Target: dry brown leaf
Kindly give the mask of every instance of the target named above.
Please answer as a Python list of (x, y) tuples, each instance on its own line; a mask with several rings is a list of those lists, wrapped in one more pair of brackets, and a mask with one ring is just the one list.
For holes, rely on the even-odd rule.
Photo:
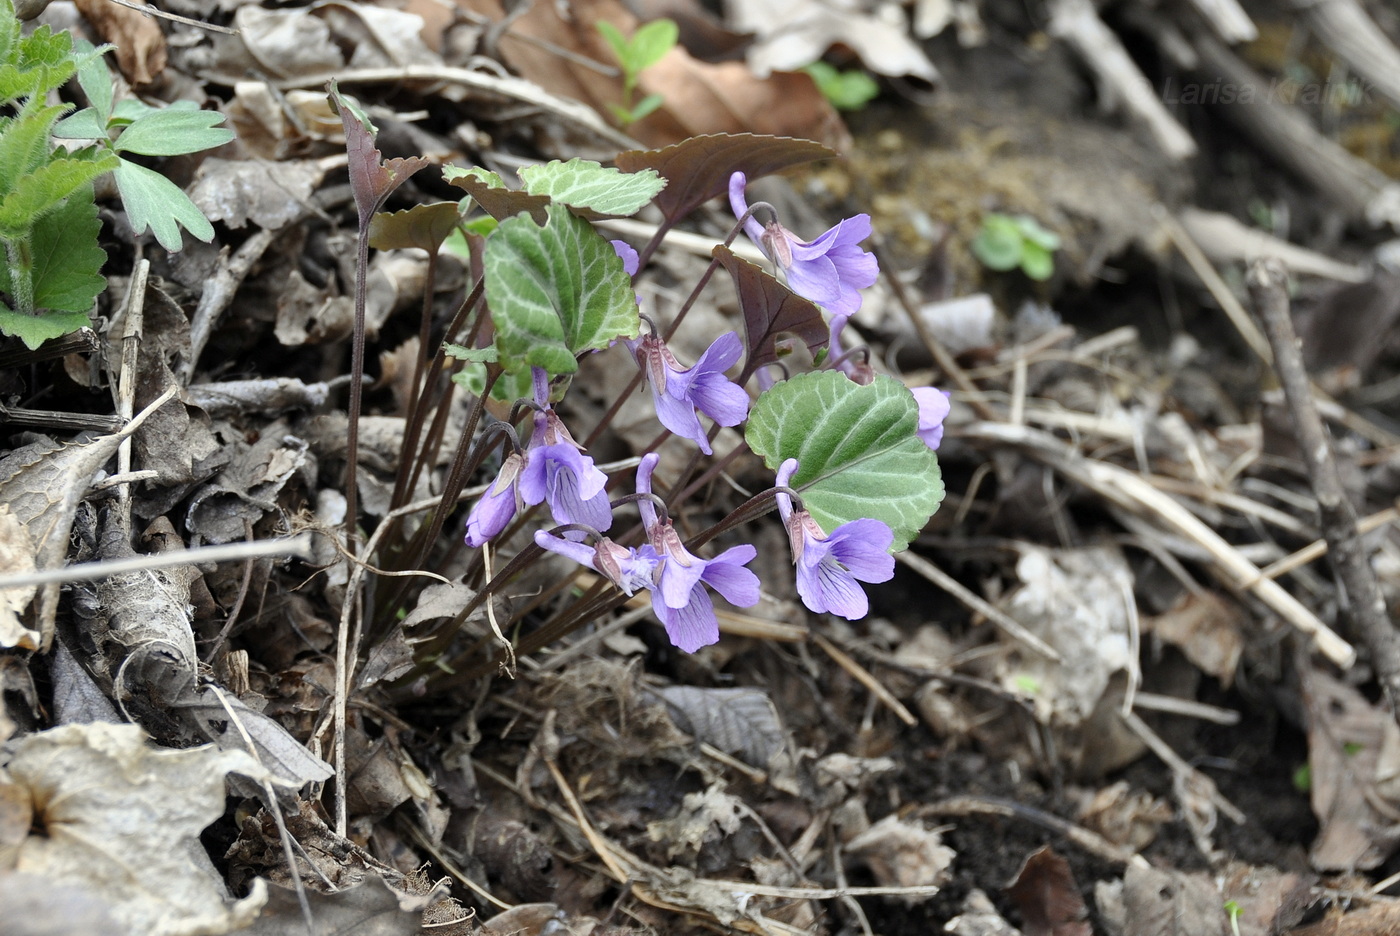
[(1219, 936), (1230, 931), (1224, 907), (1224, 898), (1210, 877), (1203, 873), (1187, 874), (1176, 871), (1130, 865), (1125, 872), (1122, 899), (1126, 931), (1138, 936)]
[(1384, 706), (1372, 704), (1356, 689), (1314, 668), (1301, 668), (1302, 692), (1307, 714), (1312, 808), (1322, 827), (1310, 851), (1310, 862), (1316, 870), (1367, 870), (1379, 866), (1400, 842), (1393, 830), (1394, 805), (1385, 804), (1376, 782), (1387, 778), (1379, 777), (1382, 749), (1396, 744), (1400, 729)]
[(76, 6), (105, 42), (109, 42), (116, 46), (116, 57), (119, 68), (129, 83), (134, 86), (149, 85), (163, 70), (167, 62), (167, 53), (164, 35), (157, 20), (139, 11), (104, 0), (75, 0)]
[(1047, 845), (1029, 855), (1007, 892), (1023, 916), (1025, 936), (1091, 936), (1092, 930), (1086, 919), (1088, 911), (1067, 861)]
[[(838, 116), (805, 73), (781, 73), (761, 80), (740, 62), (713, 64), (698, 61), (678, 46), (640, 76), (638, 91), (642, 95), (658, 93), (666, 99), (661, 109), (627, 128), (628, 133), (650, 146), (664, 146), (697, 134), (750, 132), (810, 138), (844, 150), (850, 137)], [(609, 22), (629, 36), (638, 23), (619, 0), (578, 0), (570, 5), (572, 21), (561, 18), (556, 3), (535, 3), (500, 40), (500, 54), (514, 70), (552, 93), (581, 100), (605, 115), (622, 99), (621, 79), (572, 62), (554, 51), (529, 42), (524, 37), (541, 40), (608, 66), (616, 63), (610, 49), (594, 27), (599, 20)], [(503, 14), (498, 0), (461, 0), (472, 11), (499, 21)]]
[(1215, 592), (1185, 593), (1172, 608), (1160, 615), (1142, 617), (1142, 631), (1152, 633), (1162, 640), (1179, 648), (1190, 662), (1207, 674), (1217, 679), (1226, 688), (1231, 687), (1244, 647), (1244, 640), (1239, 625), (1246, 615), (1238, 606)]

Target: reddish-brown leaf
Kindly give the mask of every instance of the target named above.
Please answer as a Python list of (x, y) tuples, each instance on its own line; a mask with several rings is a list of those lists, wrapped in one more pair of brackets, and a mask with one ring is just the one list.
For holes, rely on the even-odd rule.
[(750, 181), (803, 163), (834, 156), (835, 152), (821, 143), (793, 138), (742, 133), (738, 134), (716, 134), (694, 137), (658, 150), (631, 150), (618, 155), (615, 166), (627, 173), (652, 168), (669, 181), (655, 202), (669, 221), (678, 220), (705, 202), (726, 192), (731, 173), (742, 170)]
[(829, 342), (829, 329), (822, 317), (818, 306), (794, 293), (774, 277), (755, 265), (738, 257), (724, 245), (713, 247), (712, 255), (732, 275), (744, 318), (748, 358), (742, 373), (744, 380), (760, 367), (777, 362), (776, 339), (780, 333), (793, 334), (803, 341), (813, 356)]
[(415, 173), (431, 163), (423, 157), (396, 158), (384, 162), (375, 142), (373, 126), (357, 105), (340, 94), (336, 82), (332, 79), (327, 88), (331, 104), (341, 117), (346, 139), (349, 176), (362, 227), (367, 227), (370, 219), (393, 191)]
[(522, 212), (529, 212), (537, 225), (544, 226), (548, 220), (546, 209), (553, 201), (547, 195), (535, 195), (522, 191), (495, 186), (480, 177), (466, 175), (445, 179), (450, 184), (467, 192), (487, 214), (499, 221), (516, 215)]
[(1030, 855), (1013, 883), (1007, 887), (1007, 892), (1021, 913), (1024, 921), (1023, 930), (1025, 936), (1092, 936), (1092, 929), (1086, 920), (1088, 911), (1067, 861), (1046, 845)]
[(397, 249), (413, 247), (432, 253), (436, 252), (458, 223), (460, 217), (457, 205), (451, 201), (431, 204), (416, 205), (409, 209), (391, 213), (379, 212), (372, 217), (369, 229), (369, 245), (376, 249)]

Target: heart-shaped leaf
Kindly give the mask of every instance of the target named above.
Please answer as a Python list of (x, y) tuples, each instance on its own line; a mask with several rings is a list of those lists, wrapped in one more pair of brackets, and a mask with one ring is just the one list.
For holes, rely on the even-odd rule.
[(497, 331), (496, 344), (504, 370), (514, 373), (532, 365), (541, 367), (553, 376), (577, 371), (576, 354), (588, 350), (601, 350), (617, 339), (637, 336), (640, 326), (635, 294), (623, 265), (612, 246), (587, 223), (558, 204), (547, 207), (547, 223), (540, 227), (526, 214), (504, 220), (487, 240), (484, 260), (486, 296)]
[(944, 488), (936, 455), (917, 437), (918, 405), (910, 391), (893, 378), (878, 375), (870, 385), (860, 386), (839, 372), (825, 371), (800, 375), (777, 384), (759, 396), (752, 407), (745, 435), (750, 446), (774, 471), (786, 458), (798, 458), (799, 468), (791, 483), (812, 516), (828, 533), (841, 524), (860, 518), (874, 518), (887, 524), (894, 533), (893, 550), (902, 550), (922, 528), (944, 498)]
[(376, 249), (418, 248), (435, 255), (442, 243), (455, 228), (460, 219), (458, 206), (452, 202), (415, 205), (408, 209), (391, 213), (379, 212), (374, 215), (369, 226), (369, 245)]

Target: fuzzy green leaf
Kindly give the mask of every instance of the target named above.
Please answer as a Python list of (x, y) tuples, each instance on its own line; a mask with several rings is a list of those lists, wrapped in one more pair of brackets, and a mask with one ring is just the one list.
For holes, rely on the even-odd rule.
[(16, 180), (14, 190), (0, 199), (0, 237), (16, 238), (25, 236), (37, 220), (46, 215), (79, 189), (89, 184), (99, 176), (116, 168), (118, 160), (114, 155), (89, 153), (88, 158), (76, 157), (57, 158)]
[(161, 110), (156, 110), (142, 116), (125, 128), (113, 146), (119, 152), (126, 151), (152, 156), (169, 156), (185, 154), (220, 146), (234, 139), (235, 134), (230, 130), (217, 127), (225, 118), (217, 112), (199, 109), (190, 102), (181, 102)]
[(42, 312), (33, 316), (15, 312), (0, 303), (0, 334), (20, 338), (30, 350), (36, 349), (46, 341), (66, 335), (92, 323), (87, 313), (61, 312)]
[(1006, 271), (1014, 269), (1020, 264), (1024, 242), (1015, 220), (1005, 215), (991, 214), (984, 219), (982, 227), (970, 246), (973, 255), (984, 265), (993, 271)]
[(19, 178), (43, 165), (47, 161), (51, 151), (50, 132), (54, 124), (64, 112), (65, 107), (46, 107), (30, 101), (0, 130), (0, 195), (14, 191)]
[(607, 168), (594, 161), (576, 158), (565, 162), (555, 160), (543, 165), (523, 168), (519, 171), (526, 191), (534, 195), (543, 195), (573, 207), (587, 209), (599, 215), (626, 216), (634, 214), (652, 200), (667, 184), (654, 170), (625, 173), (613, 168)]
[(1027, 241), (1022, 244), (1022, 254), (1020, 260), (1020, 267), (1023, 273), (1032, 280), (1041, 281), (1047, 280), (1053, 275), (1054, 263), (1051, 253), (1039, 244), (1034, 242)]
[(906, 387), (888, 376), (879, 376), (868, 386), (860, 386), (839, 372), (824, 371), (800, 375), (777, 384), (759, 396), (751, 409), (745, 436), (750, 446), (774, 471), (787, 457), (799, 459), (799, 469), (792, 482), (812, 516), (829, 533), (840, 524), (863, 517), (881, 520), (894, 531), (894, 551), (903, 550), (937, 509), (945, 493), (936, 456), (917, 435), (918, 404)]
[(100, 271), (108, 258), (98, 242), (101, 228), (92, 188), (89, 184), (78, 190), (60, 207), (43, 217), (35, 224), (31, 240), (32, 272), (35, 305), (40, 308), (86, 315), (107, 284)]
[(484, 263), (486, 295), (497, 330), (496, 344), (506, 372), (517, 372), (531, 365), (542, 367), (552, 375), (574, 373), (577, 369), (575, 355), (586, 350), (600, 350), (616, 339), (635, 337), (640, 325), (632, 284), (612, 246), (587, 223), (559, 205), (547, 208), (547, 225), (539, 226), (526, 214), (504, 220), (486, 242)]
[(126, 160), (119, 160), (115, 172), (116, 183), (133, 230), (138, 235), (150, 229), (162, 247), (171, 252), (179, 251), (183, 245), (179, 227), (183, 225), (194, 237), (206, 242), (213, 240), (214, 233), (212, 225), (199, 209), (179, 187), (158, 173)]

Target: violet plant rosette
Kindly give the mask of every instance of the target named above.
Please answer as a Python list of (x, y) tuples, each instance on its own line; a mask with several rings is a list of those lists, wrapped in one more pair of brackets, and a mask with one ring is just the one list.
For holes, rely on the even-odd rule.
[(748, 216), (744, 223), (745, 232), (784, 272), (791, 291), (816, 303), (834, 315), (849, 315), (858, 311), (862, 303), (860, 290), (874, 284), (879, 272), (877, 259), (858, 245), (873, 233), (869, 215), (864, 213), (845, 219), (812, 241), (803, 241), (775, 220), (762, 224), (750, 215), (745, 193), (747, 180), (744, 173), (735, 171), (730, 177), (729, 194), (731, 207), (737, 219)]
[[(894, 577), (894, 558), (888, 551), (894, 537), (889, 526), (879, 520), (862, 518), (843, 523), (827, 535), (805, 509), (795, 509), (790, 495), (780, 492), (775, 495), (780, 515), (787, 529), (795, 566), (797, 590), (805, 606), (815, 613), (830, 613), (852, 620), (863, 618), (869, 611), (868, 598), (858, 582), (881, 583)], [(798, 469), (798, 460), (789, 458), (781, 464), (777, 473), (777, 485), (786, 488)]]

